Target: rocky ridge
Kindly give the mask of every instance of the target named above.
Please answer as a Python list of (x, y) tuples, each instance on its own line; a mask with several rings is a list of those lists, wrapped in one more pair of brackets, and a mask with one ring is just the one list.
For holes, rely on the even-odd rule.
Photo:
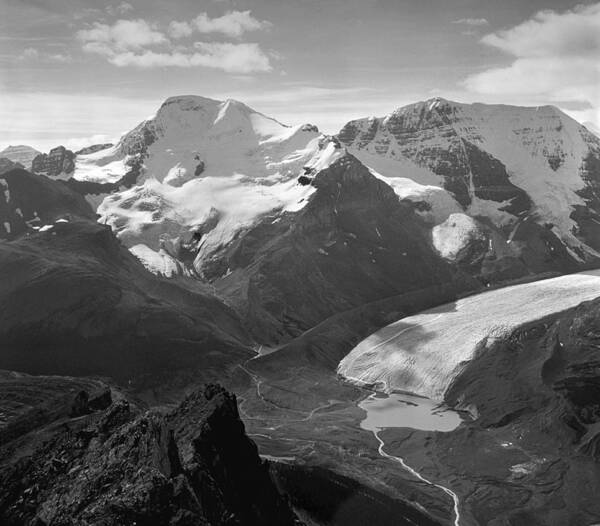
[(3, 490), (0, 500), (0, 519), (6, 525), (29, 524), (154, 524), (223, 526), (300, 525), (287, 503), (278, 492), (269, 475), (267, 467), (259, 457), (255, 446), (245, 434), (238, 412), (235, 397), (218, 385), (210, 385), (190, 395), (172, 412), (141, 411), (124, 399), (116, 399), (106, 407), (97, 407), (86, 415), (60, 419), (42, 441), (32, 433), (18, 437), (19, 443), (5, 442), (0, 449), (0, 479)]

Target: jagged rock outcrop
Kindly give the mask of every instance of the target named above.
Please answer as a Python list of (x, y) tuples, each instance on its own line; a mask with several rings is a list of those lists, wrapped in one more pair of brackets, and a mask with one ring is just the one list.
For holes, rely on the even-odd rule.
[(33, 434), (19, 437), (19, 443), (9, 443), (0, 448), (0, 521), (8, 526), (24, 524), (48, 525), (81, 524), (117, 524), (235, 526), (291, 526), (299, 523), (285, 500), (277, 491), (254, 445), (245, 434), (243, 424), (239, 418), (235, 397), (217, 385), (209, 385), (203, 390), (194, 392), (174, 411), (166, 415), (155, 411), (141, 413), (124, 400), (118, 400), (105, 410), (99, 410), (82, 418), (64, 418), (44, 440), (37, 440)]
[(52, 177), (66, 177), (74, 171), (75, 167), (75, 160), (76, 154), (62, 146), (59, 146), (50, 150), (49, 154), (40, 154), (33, 159), (31, 169), (35, 173), (41, 174)]

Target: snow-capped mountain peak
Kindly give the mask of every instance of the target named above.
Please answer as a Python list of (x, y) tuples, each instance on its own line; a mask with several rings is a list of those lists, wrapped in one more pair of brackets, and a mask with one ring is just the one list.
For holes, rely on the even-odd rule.
[[(600, 202), (595, 197), (595, 185), (600, 184), (600, 175), (593, 160), (600, 157), (600, 140), (574, 120), (553, 106), (523, 107), (504, 105), (468, 104), (434, 98), (399, 108), (385, 117), (358, 119), (345, 125), (337, 136), (350, 151), (394, 186), (402, 197), (424, 203), (432, 192), (419, 187), (437, 187), (448, 194), (467, 215), (489, 219), (498, 227), (511, 229), (527, 215), (551, 229), (572, 248), (592, 255), (600, 248), (600, 232), (587, 218), (585, 226), (577, 216), (585, 207), (600, 211)], [(438, 199), (429, 204), (436, 223), (445, 221), (458, 208), (446, 205), (436, 210), (441, 200), (437, 191)], [(410, 181), (410, 192), (401, 180)]]
[(241, 230), (248, 228), (266, 214), (300, 210), (315, 189), (312, 185), (297, 181), (302, 176), (309, 181), (311, 175), (327, 167), (343, 155), (344, 150), (337, 140), (320, 135), (317, 128), (311, 125), (287, 126), (235, 100), (220, 101), (198, 96), (180, 96), (167, 99), (153, 116), (122, 137), (118, 144), (112, 148), (77, 157), (74, 180), (120, 185), (126, 173), (133, 171), (136, 181), (127, 188), (120, 188), (104, 198), (97, 208), (102, 222), (111, 225), (122, 241), (151, 268), (169, 274), (182, 269), (182, 260), (209, 257), (211, 252), (231, 240)]

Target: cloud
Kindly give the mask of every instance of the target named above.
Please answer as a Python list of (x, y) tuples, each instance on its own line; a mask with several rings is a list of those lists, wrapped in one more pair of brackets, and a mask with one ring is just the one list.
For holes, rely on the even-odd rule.
[(64, 53), (54, 53), (40, 52), (37, 48), (25, 48), (21, 54), (16, 57), (16, 60), (20, 62), (45, 62), (68, 63), (73, 61), (71, 55)]
[(140, 53), (128, 52), (115, 54), (109, 57), (109, 62), (120, 67), (132, 66), (142, 68), (169, 67), (180, 67), (184, 68), (197, 67), (203, 67), (222, 70), (229, 73), (246, 74), (256, 72), (267, 72), (272, 70), (269, 58), (256, 43), (241, 43), (237, 44), (218, 42), (195, 42), (194, 47), (195, 51), (191, 52), (180, 51), (158, 52), (147, 50)]
[(189, 23), (184, 21), (182, 22), (172, 21), (169, 26), (169, 35), (173, 38), (177, 39), (185, 37), (192, 35), (193, 31), (194, 31), (192, 27)]
[(179, 38), (189, 36), (195, 31), (205, 34), (214, 33), (218, 33), (233, 38), (240, 38), (244, 33), (266, 29), (272, 26), (271, 22), (258, 20), (251, 15), (251, 11), (229, 11), (220, 17), (210, 18), (205, 12), (201, 13), (194, 19), (190, 23), (173, 21), (169, 28), (169, 34), (174, 38)]
[(22, 60), (31, 60), (38, 59), (39, 57), (39, 53), (37, 49), (33, 48), (26, 48), (20, 56), (19, 58)]
[[(255, 43), (203, 42), (175, 46), (158, 27), (139, 18), (138, 20), (118, 20), (112, 26), (97, 22), (87, 29), (78, 31), (76, 36), (83, 44), (83, 51), (104, 56), (110, 64), (120, 67), (157, 68), (155, 67), (202, 67), (222, 70), (229, 73), (242, 74), (271, 71), (270, 55), (275, 58), (276, 54), (268, 55)], [(214, 30), (230, 32), (237, 35), (253, 26), (248, 22), (249, 12), (240, 13), (245, 17), (228, 18), (233, 12), (211, 21)], [(169, 27), (169, 34), (173, 37), (189, 36), (194, 31), (187, 22), (172, 22)], [(225, 25), (224, 19), (229, 24), (234, 20), (237, 25)], [(197, 23), (194, 30), (199, 31)]]
[[(96, 22), (91, 28), (78, 31), (75, 36), (84, 43), (84, 50), (104, 54), (107, 54), (107, 50), (118, 50), (122, 51), (140, 49), (147, 46), (166, 43), (169, 41), (164, 34), (156, 29), (156, 27), (141, 19), (135, 20), (117, 20), (113, 26)], [(99, 50), (104, 50), (103, 53)]]
[(478, 27), (485, 26), (489, 25), (489, 21), (484, 18), (460, 18), (462, 19), (455, 20), (451, 23), (465, 25), (474, 27)]
[(134, 10), (134, 7), (129, 3), (124, 1), (119, 4), (115, 6), (110, 5), (106, 8), (106, 12), (111, 16), (123, 15)]
[(463, 84), (469, 91), (480, 94), (509, 97), (513, 100), (525, 99), (542, 103), (570, 104), (577, 103), (586, 104), (593, 109), (570, 112), (578, 117), (600, 122), (600, 26), (600, 3), (587, 6), (578, 6), (566, 12), (541, 11), (528, 20), (512, 28), (484, 36), (480, 42), (513, 57), (513, 62), (505, 67), (494, 67), (468, 77)]

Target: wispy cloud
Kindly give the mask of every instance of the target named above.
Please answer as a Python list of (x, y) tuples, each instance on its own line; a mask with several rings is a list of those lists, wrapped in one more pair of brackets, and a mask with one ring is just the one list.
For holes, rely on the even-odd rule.
[(463, 84), (473, 93), (510, 97), (515, 100), (526, 98), (565, 103), (586, 102), (593, 108), (576, 116), (600, 122), (600, 91), (597, 86), (600, 75), (600, 3), (587, 6), (580, 6), (564, 12), (541, 11), (528, 20), (512, 28), (484, 36), (481, 43), (497, 49), (513, 57), (513, 62), (505, 67), (496, 67), (468, 77)]
[(462, 18), (453, 21), (452, 23), (474, 27), (480, 27), (489, 25), (489, 21), (484, 18)]
[(168, 41), (166, 37), (162, 32), (158, 31), (156, 27), (142, 19), (135, 20), (118, 20), (112, 25), (95, 22), (91, 28), (78, 31), (75, 36), (84, 43), (84, 50), (95, 52), (102, 50), (108, 54), (109, 51), (114, 52), (135, 49), (140, 49), (146, 46), (167, 43)]
[(169, 33), (173, 38), (179, 38), (189, 36), (196, 32), (205, 34), (216, 33), (232, 38), (239, 38), (246, 33), (266, 29), (272, 26), (270, 22), (256, 19), (251, 15), (251, 11), (230, 11), (219, 17), (211, 18), (206, 12), (201, 13), (194, 19), (190, 22), (185, 22), (173, 21), (170, 26)]
[(116, 5), (109, 5), (106, 9), (106, 11), (109, 15), (114, 16), (123, 15), (130, 12), (134, 10), (134, 7), (129, 3), (124, 1)]
[(109, 57), (109, 62), (120, 67), (132, 66), (142, 68), (167, 67), (202, 67), (222, 70), (226, 72), (246, 74), (254, 72), (266, 72), (272, 69), (269, 58), (256, 43), (240, 43), (236, 44), (220, 42), (196, 42), (193, 47), (198, 51), (190, 52), (173, 51), (169, 52), (156, 52), (147, 50), (140, 53), (128, 52), (114, 54)]
[(16, 60), (19, 62), (43, 62), (68, 63), (72, 61), (71, 55), (66, 53), (49, 53), (45, 51), (41, 51), (36, 48), (29, 47), (24, 49), (22, 53), (16, 56)]

